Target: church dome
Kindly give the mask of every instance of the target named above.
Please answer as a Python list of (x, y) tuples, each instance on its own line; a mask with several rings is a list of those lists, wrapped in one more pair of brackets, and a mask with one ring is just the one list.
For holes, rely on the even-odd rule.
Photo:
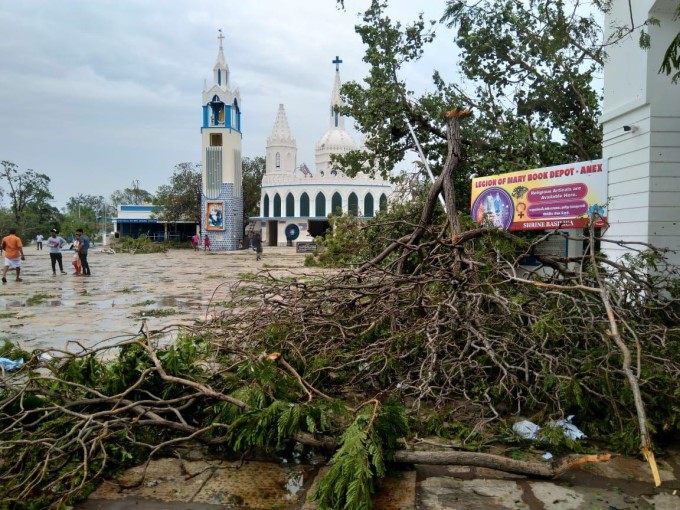
[(355, 142), (349, 133), (343, 129), (329, 129), (319, 140), (316, 145), (316, 152), (329, 152), (335, 154), (341, 154), (356, 149), (357, 147)]

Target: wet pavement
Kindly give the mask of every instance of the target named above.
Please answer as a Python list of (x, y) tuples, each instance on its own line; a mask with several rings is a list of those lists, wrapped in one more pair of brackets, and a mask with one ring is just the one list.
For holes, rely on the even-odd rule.
[[(663, 484), (658, 489), (653, 486), (648, 468), (643, 461), (627, 457), (617, 457), (605, 464), (587, 465), (574, 469), (553, 480), (539, 480), (488, 469), (462, 466), (408, 466), (400, 471), (393, 471), (380, 484), (374, 499), (374, 510), (509, 510), (626, 510), (641, 509), (680, 510), (680, 451), (669, 451), (660, 456)], [(233, 462), (197, 460), (190, 461), (175, 458), (151, 461), (143, 478), (143, 466), (128, 470), (117, 480), (103, 483), (84, 503), (75, 506), (76, 510), (122, 510), (131, 508), (153, 510), (270, 509), (268, 508), (314, 510), (318, 507), (310, 496), (328, 468), (257, 461)]]
[(49, 256), (46, 250), (39, 252), (30, 246), (25, 249), (26, 258), (21, 271), (22, 282), (15, 282), (14, 273), (8, 273), (8, 282), (0, 285), (0, 338), (18, 342), (25, 350), (52, 349), (79, 350), (78, 344), (91, 347), (100, 342), (137, 334), (145, 317), (150, 329), (160, 329), (171, 324), (189, 324), (213, 311), (215, 305), (228, 298), (229, 286), (243, 274), (268, 269), (273, 271), (304, 270), (304, 255), (295, 253), (294, 248), (266, 248), (262, 261), (256, 262), (254, 252), (247, 250), (231, 252), (195, 252), (191, 250), (173, 250), (159, 254), (106, 253), (99, 250), (90, 251), (88, 259), (92, 272), (92, 277), (75, 277), (70, 262), (73, 252), (63, 252), (66, 275), (52, 276)]

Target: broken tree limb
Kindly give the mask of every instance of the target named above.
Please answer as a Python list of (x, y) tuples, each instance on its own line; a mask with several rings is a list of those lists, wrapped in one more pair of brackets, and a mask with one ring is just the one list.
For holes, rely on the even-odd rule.
[(394, 453), (394, 462), (403, 463), (433, 465), (454, 465), (489, 468), (505, 472), (543, 478), (554, 478), (575, 467), (588, 463), (595, 463), (606, 462), (612, 458), (611, 454), (572, 456), (556, 460), (550, 463), (517, 460), (493, 454), (459, 451), (410, 451), (402, 450)]
[(644, 400), (641, 393), (638, 375), (634, 373), (631, 366), (632, 362), (632, 355), (620, 332), (616, 315), (611, 304), (610, 293), (610, 287), (606, 285), (597, 263), (594, 245), (594, 224), (597, 217), (593, 215), (590, 231), (591, 238), (590, 247), (590, 255), (595, 278), (600, 287), (600, 294), (602, 302), (605, 308), (610, 327), (608, 333), (621, 352), (622, 356), (622, 369), (628, 381), (630, 389), (633, 394), (639, 429), (641, 445), (640, 451), (649, 464), (656, 488), (661, 485), (661, 480), (653, 449), (651, 436), (647, 424), (647, 417)]

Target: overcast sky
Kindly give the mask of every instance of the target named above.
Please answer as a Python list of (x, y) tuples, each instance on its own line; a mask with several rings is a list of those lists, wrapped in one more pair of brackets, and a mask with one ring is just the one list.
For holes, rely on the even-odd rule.
[[(264, 156), (266, 139), (271, 132), (279, 103), (283, 103), (298, 147), (298, 164), (304, 162), (313, 169), (315, 144), (328, 127), (327, 111), (332, 87), (335, 54), (343, 60), (340, 70), (342, 81), (362, 80), (368, 68), (362, 61), (364, 47), (353, 27), (362, 20), (357, 14), (370, 4), (369, 0), (347, 0), (345, 12), (338, 9), (334, 0), (0, 0), (0, 160), (11, 160), (23, 171), (30, 169), (49, 175), (56, 206), (61, 208), (69, 198), (80, 193), (109, 197), (113, 191), (131, 186), (133, 181), (152, 193), (169, 179), (177, 162), (200, 162), (201, 91), (205, 79), (210, 86), (218, 45), (218, 28), (224, 30), (224, 53), (230, 68), (232, 85), (239, 85), (242, 99), (243, 157)], [(433, 67), (451, 71), (456, 56), (449, 34), (444, 34), (437, 45), (421, 63), (403, 72), (413, 90), (428, 88)], [(391, 0), (390, 18), (411, 22), (423, 8), (427, 19), (439, 19), (444, 1)]]

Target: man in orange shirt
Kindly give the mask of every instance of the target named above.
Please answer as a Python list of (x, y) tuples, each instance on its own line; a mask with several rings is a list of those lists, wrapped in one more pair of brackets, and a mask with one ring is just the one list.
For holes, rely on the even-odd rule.
[(16, 236), (16, 229), (10, 229), (9, 234), (3, 238), (1, 244), (5, 254), (2, 280), (3, 284), (7, 282), (6, 275), (10, 267), (15, 269), (16, 273), (16, 281), (23, 281), (20, 277), (21, 261), (25, 259), (22, 242), (19, 237)]

